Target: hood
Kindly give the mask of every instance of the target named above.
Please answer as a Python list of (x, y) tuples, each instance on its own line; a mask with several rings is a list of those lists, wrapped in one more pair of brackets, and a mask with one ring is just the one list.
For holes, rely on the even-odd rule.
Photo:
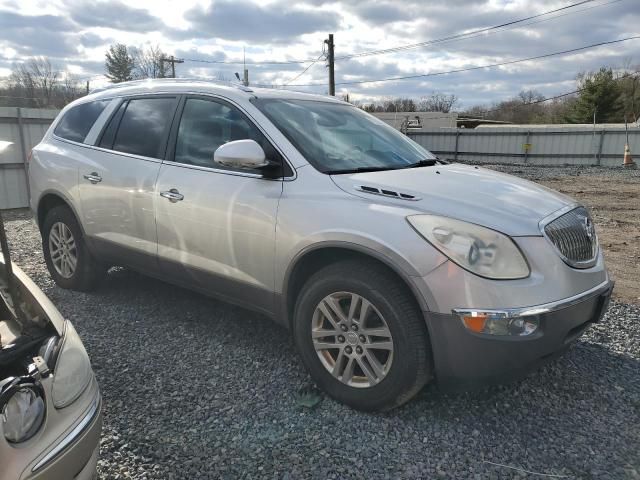
[(7, 288), (5, 270), (5, 265), (0, 257), (0, 382), (7, 377), (26, 374), (25, 365), (29, 364), (33, 357), (39, 354), (41, 346), (51, 338), (58, 338), (62, 333), (63, 319), (55, 308), (34, 283), (17, 267), (13, 264), (13, 271), (17, 286), (24, 316), (19, 322), (15, 314), (15, 306)]
[[(427, 213), (445, 216), (485, 226), (512, 236), (540, 236), (539, 221), (561, 208), (577, 203), (571, 198), (540, 185), (517, 177), (478, 167), (456, 164), (417, 168), (338, 175), (333, 175), (332, 179), (338, 187), (348, 193), (369, 199), (381, 200), (381, 196), (360, 190), (364, 187), (395, 192), (404, 199), (388, 197), (390, 201), (401, 202), (407, 207)], [(407, 196), (416, 197), (409, 200)]]

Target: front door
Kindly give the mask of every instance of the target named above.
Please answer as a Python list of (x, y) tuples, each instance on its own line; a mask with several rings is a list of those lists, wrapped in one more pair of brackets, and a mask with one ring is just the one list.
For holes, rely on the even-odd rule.
[(91, 149), (79, 173), (82, 223), (87, 237), (98, 254), (116, 262), (136, 268), (147, 269), (157, 264), (157, 238), (154, 214), (155, 184), (166, 149), (168, 133), (178, 101), (177, 97), (152, 97), (126, 99), (112, 117), (98, 142), (98, 148)]
[(161, 268), (168, 279), (221, 297), (234, 302), (248, 305), (269, 313), (273, 312), (275, 228), (278, 203), (282, 193), (282, 181), (263, 178), (259, 171), (235, 170), (223, 167), (213, 161), (215, 150), (224, 143), (235, 140), (252, 139), (260, 143), (271, 160), (283, 161), (270, 143), (251, 121), (234, 106), (222, 100), (196, 96), (183, 99), (180, 120), (175, 129), (168, 159), (161, 167), (156, 186), (156, 215), (158, 238), (158, 256)]

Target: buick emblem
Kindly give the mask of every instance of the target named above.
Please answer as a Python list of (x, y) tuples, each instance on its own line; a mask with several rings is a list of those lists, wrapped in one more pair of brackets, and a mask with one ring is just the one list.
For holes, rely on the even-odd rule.
[(583, 215), (582, 220), (583, 228), (587, 237), (592, 241), (595, 236), (595, 229), (592, 220), (588, 217)]

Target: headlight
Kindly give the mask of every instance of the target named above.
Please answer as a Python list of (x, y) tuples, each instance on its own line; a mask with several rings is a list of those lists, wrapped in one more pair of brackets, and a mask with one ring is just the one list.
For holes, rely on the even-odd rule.
[(526, 261), (517, 246), (508, 236), (493, 230), (473, 224), (449, 218), (432, 215), (413, 215), (406, 218), (417, 232), (455, 263), (471, 272), (483, 277), (494, 279), (516, 279), (528, 277), (530, 271)]
[(52, 398), (55, 408), (61, 408), (66, 407), (77, 399), (82, 394), (89, 384), (93, 375), (87, 353), (81, 341), (72, 324), (67, 320), (62, 349), (58, 357), (53, 378), (52, 391)]
[(45, 404), (41, 387), (34, 384), (21, 384), (17, 383), (1, 394), (4, 398), (1, 413), (4, 435), (7, 440), (12, 443), (18, 443), (26, 441), (35, 435), (40, 428), (44, 420), (45, 414)]

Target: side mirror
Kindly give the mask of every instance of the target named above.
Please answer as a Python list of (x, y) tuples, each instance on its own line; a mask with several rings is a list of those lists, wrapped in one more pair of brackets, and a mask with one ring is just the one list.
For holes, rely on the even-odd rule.
[(232, 141), (222, 145), (214, 152), (214, 161), (226, 167), (244, 169), (258, 169), (267, 166), (269, 163), (266, 158), (265, 153), (261, 146), (253, 140), (248, 139), (244, 140)]

